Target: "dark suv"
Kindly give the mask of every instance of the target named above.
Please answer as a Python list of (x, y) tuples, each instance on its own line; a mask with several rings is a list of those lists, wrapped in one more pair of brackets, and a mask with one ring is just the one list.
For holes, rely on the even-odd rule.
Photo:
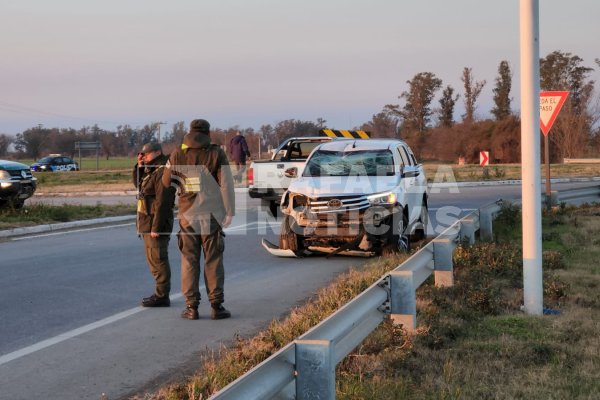
[(79, 165), (74, 160), (69, 157), (64, 156), (60, 155), (50, 155), (42, 158), (31, 165), (31, 170), (37, 172), (45, 172), (68, 171), (75, 171), (79, 170)]
[(25, 200), (33, 195), (36, 189), (37, 179), (33, 177), (30, 169), (27, 165), (10, 161), (0, 160), (0, 206), (10, 205), (16, 208), (22, 207)]

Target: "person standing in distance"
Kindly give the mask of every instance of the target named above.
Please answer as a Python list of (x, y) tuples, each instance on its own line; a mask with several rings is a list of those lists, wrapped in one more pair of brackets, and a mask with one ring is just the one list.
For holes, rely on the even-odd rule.
[(242, 135), (240, 131), (237, 131), (237, 134), (231, 139), (230, 144), (230, 153), (234, 162), (236, 166), (236, 174), (233, 178), (237, 181), (241, 183), (243, 176), (246, 166), (246, 157), (250, 158), (250, 153), (248, 147), (245, 137)]
[(217, 145), (211, 143), (209, 122), (201, 118), (191, 121), (189, 132), (185, 135), (180, 149), (172, 153), (166, 166), (162, 182), (165, 187), (174, 186), (178, 188), (179, 202), (179, 216), (180, 230), (178, 234), (178, 246), (182, 254), (181, 267), (182, 291), (186, 301), (186, 309), (181, 313), (182, 318), (193, 320), (199, 319), (198, 307), (201, 297), (199, 290), (200, 268), (200, 255), (204, 251), (204, 279), (208, 297), (211, 304), (211, 319), (229, 318), (232, 314), (223, 306), (224, 298), (224, 268), (223, 259), (225, 235), (223, 229), (230, 225), (235, 212), (235, 197), (233, 181), (228, 159), (225, 152)]
[(175, 195), (175, 189), (163, 186), (161, 180), (165, 165), (168, 160), (168, 156), (163, 155), (161, 145), (157, 143), (146, 143), (137, 155), (137, 164), (134, 169), (133, 182), (138, 190), (137, 221), (137, 229), (144, 242), (145, 253), (150, 271), (155, 280), (155, 290), (153, 295), (142, 299), (141, 306), (146, 307), (167, 307), (171, 305), (169, 297), (171, 286), (170, 282), (171, 272), (168, 256), (168, 246), (173, 226), (173, 211)]

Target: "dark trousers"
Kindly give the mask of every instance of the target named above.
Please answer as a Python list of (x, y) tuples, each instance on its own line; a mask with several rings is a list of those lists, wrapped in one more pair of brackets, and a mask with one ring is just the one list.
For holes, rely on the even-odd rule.
[(178, 245), (182, 255), (181, 264), (181, 271), (182, 291), (188, 306), (197, 307), (200, 301), (201, 295), (199, 291), (200, 265), (201, 252), (203, 251), (205, 260), (204, 265), (204, 280), (209, 300), (211, 304), (221, 304), (224, 300), (224, 266), (223, 262), (224, 244), (224, 234), (220, 228), (215, 230), (211, 233), (200, 235), (196, 233), (192, 230), (187, 232), (183, 226), (178, 235)]
[(168, 256), (168, 247), (170, 236), (168, 235), (162, 235), (158, 238), (153, 238), (148, 234), (142, 234), (143, 237), (146, 257), (150, 271), (155, 280), (155, 295), (158, 297), (162, 297), (169, 296), (171, 286), (170, 282), (171, 276), (171, 271)]
[(244, 175), (246, 168), (246, 162), (244, 161), (236, 161), (238, 160), (234, 161), (234, 162), (236, 166), (236, 173), (233, 178), (237, 181), (242, 181), (244, 177)]

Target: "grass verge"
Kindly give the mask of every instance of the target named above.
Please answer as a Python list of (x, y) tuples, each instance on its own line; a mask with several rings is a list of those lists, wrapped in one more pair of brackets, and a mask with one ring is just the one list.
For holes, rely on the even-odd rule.
[[(418, 290), (418, 334), (409, 335), (389, 322), (384, 323), (336, 368), (337, 399), (561, 399), (565, 398), (590, 399), (600, 398), (600, 268), (596, 261), (600, 252), (600, 205), (575, 208), (560, 208), (544, 216), (544, 306), (559, 313), (540, 317), (525, 315), (519, 310), (522, 303), (522, 258), (520, 239), (510, 234), (519, 228), (520, 218), (518, 209), (506, 208), (495, 224), (496, 240), (492, 243), (480, 243), (472, 247), (458, 247), (454, 254), (455, 286), (448, 288), (436, 288), (430, 281)], [(272, 322), (268, 328), (251, 339), (237, 338), (235, 346), (203, 354), (203, 368), (188, 381), (170, 385), (154, 393), (135, 395), (132, 399), (204, 399), (273, 353), (344, 304), (404, 259), (399, 256), (392, 259), (377, 259), (360, 269), (345, 274), (329, 287), (323, 289), (306, 305), (293, 310), (285, 320)]]
[(71, 205), (65, 204), (58, 206), (53, 206), (41, 204), (35, 204), (26, 206), (21, 209), (4, 208), (0, 210), (0, 230), (5, 229), (43, 224), (48, 224), (105, 217), (135, 214), (135, 205), (97, 205), (93, 206)]

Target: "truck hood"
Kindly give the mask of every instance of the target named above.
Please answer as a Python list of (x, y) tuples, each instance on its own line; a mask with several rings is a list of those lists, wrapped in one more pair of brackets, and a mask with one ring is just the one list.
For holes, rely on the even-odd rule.
[(385, 177), (377, 176), (334, 176), (330, 177), (301, 177), (293, 181), (288, 190), (295, 193), (303, 194), (309, 197), (351, 194), (371, 194), (389, 191), (393, 190), (400, 182), (400, 178), (396, 176)]
[(10, 161), (4, 160), (0, 160), (0, 170), (19, 170), (28, 169), (31, 168), (27, 165), (21, 163)]

